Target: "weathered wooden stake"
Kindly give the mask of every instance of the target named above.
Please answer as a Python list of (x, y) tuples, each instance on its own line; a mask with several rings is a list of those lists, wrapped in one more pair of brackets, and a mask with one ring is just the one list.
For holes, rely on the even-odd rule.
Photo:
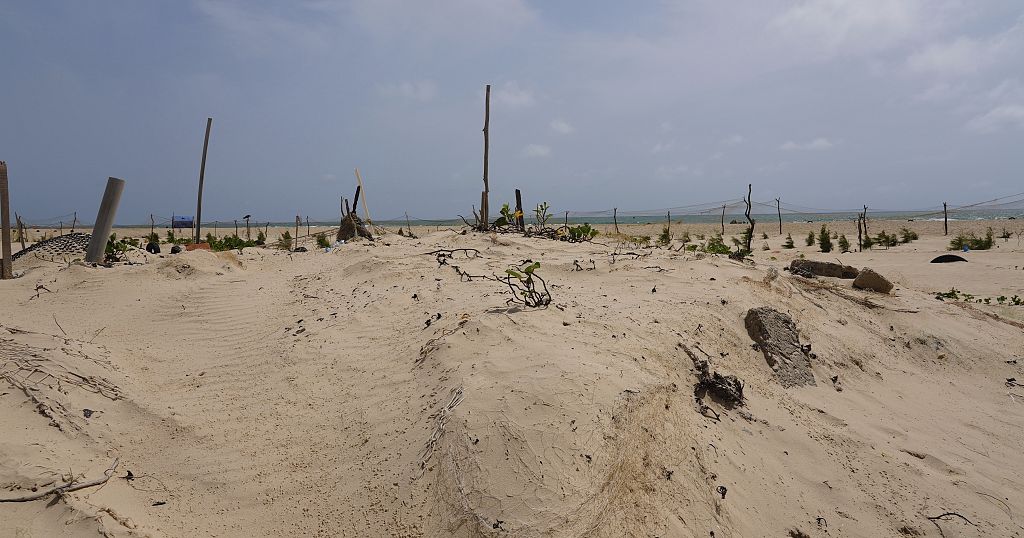
[(125, 185), (125, 180), (109, 177), (106, 186), (97, 214), (89, 243), (87, 249), (85, 261), (91, 263), (102, 263), (105, 258), (107, 244), (115, 218), (120, 198)]
[(407, 223), (407, 229), (411, 235), (411, 226), (407, 212), (406, 211), (405, 215)]
[(199, 180), (199, 185), (197, 201), (197, 206), (194, 229), (195, 229), (195, 243), (200, 243), (202, 199), (205, 172), (205, 168), (207, 157), (208, 145), (212, 123), (212, 118), (208, 117), (204, 141)]
[(151, 225), (151, 230), (150, 235), (152, 236), (153, 232), (154, 234), (155, 224), (155, 220), (153, 214), (150, 215)]
[(78, 211), (74, 212), (73, 222), (72, 224), (70, 233), (74, 233), (75, 227), (77, 223), (77, 212)]
[(721, 232), (723, 236), (725, 232), (724, 222), (725, 216), (726, 206), (727, 205), (723, 204), (721, 219)]
[(569, 212), (567, 210), (565, 213), (565, 227), (567, 231), (569, 229), (568, 224), (568, 216)]
[(246, 239), (247, 241), (251, 240), (250, 227), (250, 215), (245, 215), (244, 219), (246, 223), (246, 232), (247, 236)]
[(948, 212), (947, 203), (945, 202), (943, 203), (944, 211), (944, 235), (948, 235)]
[(517, 214), (520, 215), (516, 219), (516, 224), (520, 231), (525, 231), (524, 215), (522, 205), (522, 200), (521, 193), (520, 189), (515, 189), (516, 209)]
[(670, 235), (671, 223), (671, 213), (669, 210), (667, 213), (667, 224), (666, 228)]
[(751, 244), (755, 227), (755, 219), (753, 219), (751, 215), (752, 201), (751, 195), (752, 191), (752, 184), (748, 184), (748, 194), (744, 201), (746, 206), (745, 211), (745, 216), (749, 224), (749, 228), (746, 239), (746, 250), (749, 254), (751, 251)]
[[(307, 236), (311, 235), (310, 234), (310, 223), (308, 215), (306, 218)], [(365, 203), (365, 196), (364, 198), (364, 205)], [(364, 211), (365, 209), (365, 204), (364, 206)]]
[(25, 250), (26, 246), (26, 237), (25, 227), (23, 222), (19, 215), (16, 212), (16, 221), (21, 249), (21, 250)]
[(779, 225), (779, 234), (781, 235), (783, 232), (781, 213), (781, 205), (780, 198), (776, 198), (778, 215)]
[(484, 231), (489, 228), (489, 180), (488, 175), (489, 153), (489, 124), (490, 102), (491, 85), (487, 84), (485, 90), (485, 114), (483, 130), (484, 145), (483, 162), (483, 177), (484, 189), (482, 194), (482, 198), (480, 214), (481, 220), (481, 227)]
[(12, 266), (11, 235), (9, 201), (9, 189), (7, 167), (5, 161), (0, 161), (0, 236), (2, 260), (0, 260), (0, 278), (5, 279), (9, 279), (13, 278)]
[(63, 221), (59, 221), (60, 233), (60, 234), (58, 235), (63, 236)]
[[(361, 176), (357, 167), (355, 171), (358, 186), (362, 192), (362, 205), (364, 210), (364, 214), (366, 221), (367, 226), (371, 226), (372, 222), (370, 216), (368, 212), (367, 205), (365, 198), (365, 189), (361, 180)], [(356, 209), (355, 207), (352, 209)]]
[(298, 247), (298, 231), (299, 227), (301, 224), (301, 220), (300, 216), (296, 215), (295, 225), (294, 246), (293, 250)]
[(617, 208), (613, 208), (613, 222), (616, 235), (617, 234), (619, 234), (619, 230), (617, 220)]

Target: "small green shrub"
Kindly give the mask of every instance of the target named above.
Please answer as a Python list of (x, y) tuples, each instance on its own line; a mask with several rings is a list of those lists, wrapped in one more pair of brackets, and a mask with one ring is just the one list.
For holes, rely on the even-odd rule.
[(292, 238), (290, 233), (287, 229), (281, 234), (277, 243), (277, 247), (285, 250), (291, 250), (292, 246)]
[(971, 250), (986, 250), (992, 248), (994, 241), (994, 235), (991, 227), (989, 227), (984, 238), (979, 238), (972, 232), (966, 234), (960, 233), (950, 241), (950, 250), (962, 250), (965, 245)]
[(315, 236), (316, 238), (316, 243), (319, 248), (329, 248), (331, 245), (330, 241), (325, 234), (319, 234)]
[(669, 226), (664, 226), (661, 233), (658, 238), (657, 243), (660, 246), (667, 246), (672, 242), (672, 238)]
[(813, 246), (815, 242), (815, 235), (813, 231), (812, 231), (810, 232), (809, 232), (805, 240), (806, 247), (807, 246)]
[(728, 254), (732, 251), (724, 242), (722, 237), (719, 233), (707, 239), (702, 249), (705, 252), (715, 254)]
[(905, 227), (902, 227), (900, 231), (901, 242), (905, 244), (914, 241), (920, 238), (916, 232)]
[(795, 248), (794, 240), (793, 239), (791, 235), (792, 234), (787, 234), (786, 240), (785, 241), (782, 246), (782, 248), (787, 249), (791, 249)]
[(584, 224), (570, 227), (568, 229), (568, 233), (565, 239), (571, 242), (578, 242), (589, 241), (598, 235), (599, 231), (591, 227), (588, 222)]
[(845, 235), (846, 234), (841, 234), (838, 239), (838, 245), (840, 252), (845, 253), (850, 251), (850, 244), (848, 240)]
[(831, 252), (832, 248), (832, 244), (829, 232), (826, 225), (822, 225), (819, 235), (818, 240), (820, 251), (826, 253)]

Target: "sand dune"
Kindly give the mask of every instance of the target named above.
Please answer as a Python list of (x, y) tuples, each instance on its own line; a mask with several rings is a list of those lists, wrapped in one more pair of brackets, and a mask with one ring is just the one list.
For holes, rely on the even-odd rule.
[[(934, 294), (953, 286), (981, 297), (1024, 295), (1024, 250), (1011, 240), (990, 251), (969, 253), (969, 263), (927, 264), (947, 243), (940, 234), (885, 251), (839, 254), (779, 250), (777, 233), (753, 264), (662, 249), (617, 248), (609, 238), (576, 245), (510, 235), (489, 236), (422, 229), (420, 240), (388, 235), (376, 243), (356, 242), (334, 250), (292, 254), (270, 249), (144, 257), (144, 264), (97, 268), (26, 258), (15, 263), (24, 276), (0, 286), (0, 499), (77, 477), (96, 478), (118, 458), (117, 474), (101, 487), (69, 493), (54, 502), (0, 503), (0, 535), (250, 536), (257, 535), (392, 536), (939, 536), (1020, 536), (1024, 534), (1023, 388), (1007, 386), (1006, 378), (1024, 379), (1024, 308), (936, 300)], [(762, 305), (790, 314), (813, 353), (814, 386), (782, 387), (744, 329), (744, 314)], [(799, 255), (874, 268), (897, 284), (892, 296), (855, 289), (848, 280), (797, 277), (780, 270)], [(471, 275), (491, 276), (527, 259), (539, 261), (554, 302), (544, 310), (510, 307), (508, 287), (491, 279), (459, 277), (452, 264)], [(703, 415), (694, 402), (695, 369), (683, 347), (708, 358), (713, 369), (742, 379), (747, 405), (731, 409), (710, 399)], [(477, 248), (479, 256), (458, 252), (443, 266), (428, 251)]]

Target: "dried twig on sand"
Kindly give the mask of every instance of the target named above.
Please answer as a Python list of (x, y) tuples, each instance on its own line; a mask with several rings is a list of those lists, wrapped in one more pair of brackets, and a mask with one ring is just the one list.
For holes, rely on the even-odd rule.
[(977, 527), (977, 525), (972, 522), (961, 514), (954, 512), (946, 512), (937, 516), (926, 516), (926, 518), (932, 522), (939, 530), (941, 536), (945, 536), (943, 531), (941, 527), (936, 521), (946, 521), (948, 517), (954, 516), (959, 518), (971, 525)]
[(43, 491), (20, 497), (0, 499), (0, 503), (5, 502), (27, 502), (44, 498), (54, 494), (58, 495), (62, 495), (66, 493), (100, 485), (106, 483), (114, 473), (119, 462), (116, 457), (110, 467), (105, 471), (103, 477), (85, 482), (76, 483), (72, 481), (67, 482), (59, 486)]
[(419, 459), (419, 467), (422, 473), (425, 469), (427, 463), (435, 451), (436, 445), (444, 434), (445, 426), (451, 418), (455, 407), (459, 405), (463, 399), (463, 388), (452, 389), (450, 401), (435, 414), (435, 425), (430, 437), (424, 447), (420, 452)]

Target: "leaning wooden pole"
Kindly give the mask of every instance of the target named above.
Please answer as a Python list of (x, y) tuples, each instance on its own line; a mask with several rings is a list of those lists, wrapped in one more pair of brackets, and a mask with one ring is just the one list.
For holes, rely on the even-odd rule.
[(515, 189), (516, 209), (516, 225), (520, 231), (525, 231), (524, 212), (523, 213), (521, 190), (519, 189)]
[(752, 192), (752, 184), (748, 184), (748, 195), (744, 200), (746, 208), (745, 209), (745, 216), (749, 224), (749, 228), (746, 237), (746, 252), (751, 253), (751, 246), (755, 225), (755, 219), (753, 219), (751, 215), (752, 205), (752, 200), (751, 196)]
[(725, 230), (724, 223), (726, 207), (726, 204), (723, 204), (721, 218), (721, 232), (724, 237)]
[(202, 200), (205, 172), (205, 168), (207, 159), (208, 145), (212, 123), (212, 118), (208, 117), (206, 126), (200, 172), (195, 223), (195, 235), (194, 242), (199, 244), (201, 232), (201, 222)]
[(783, 232), (782, 220), (781, 215), (781, 205), (780, 198), (776, 198), (778, 215), (779, 229), (780, 236)]
[(9, 205), (9, 189), (7, 167), (5, 161), (0, 161), (0, 229), (0, 241), (2, 241), (2, 261), (0, 261), (0, 278), (5, 279), (13, 279), (12, 263), (11, 240), (10, 214)]
[[(365, 198), (365, 189), (361, 180), (361, 176), (358, 168), (356, 168), (355, 171), (358, 186), (362, 192), (362, 204), (367, 225), (370, 226), (372, 225), (372, 221), (368, 212), (367, 205)], [(352, 208), (355, 210), (357, 208)]]
[(613, 208), (613, 222), (616, 235), (617, 234), (619, 234), (619, 231), (617, 219), (617, 208)]
[(481, 223), (480, 222), (481, 229), (485, 230), (489, 228), (489, 178), (488, 174), (489, 160), (489, 125), (491, 85), (487, 84), (485, 90), (485, 114), (483, 130), (484, 145), (483, 162), (483, 178), (484, 188), (482, 196), (480, 215)]
[(944, 211), (944, 235), (948, 235), (948, 210), (947, 203), (945, 202), (943, 203)]
[(102, 263), (105, 258), (107, 242), (111, 232), (119, 202), (125, 184), (125, 180), (109, 177), (106, 186), (97, 214), (86, 253), (86, 262), (93, 263)]

